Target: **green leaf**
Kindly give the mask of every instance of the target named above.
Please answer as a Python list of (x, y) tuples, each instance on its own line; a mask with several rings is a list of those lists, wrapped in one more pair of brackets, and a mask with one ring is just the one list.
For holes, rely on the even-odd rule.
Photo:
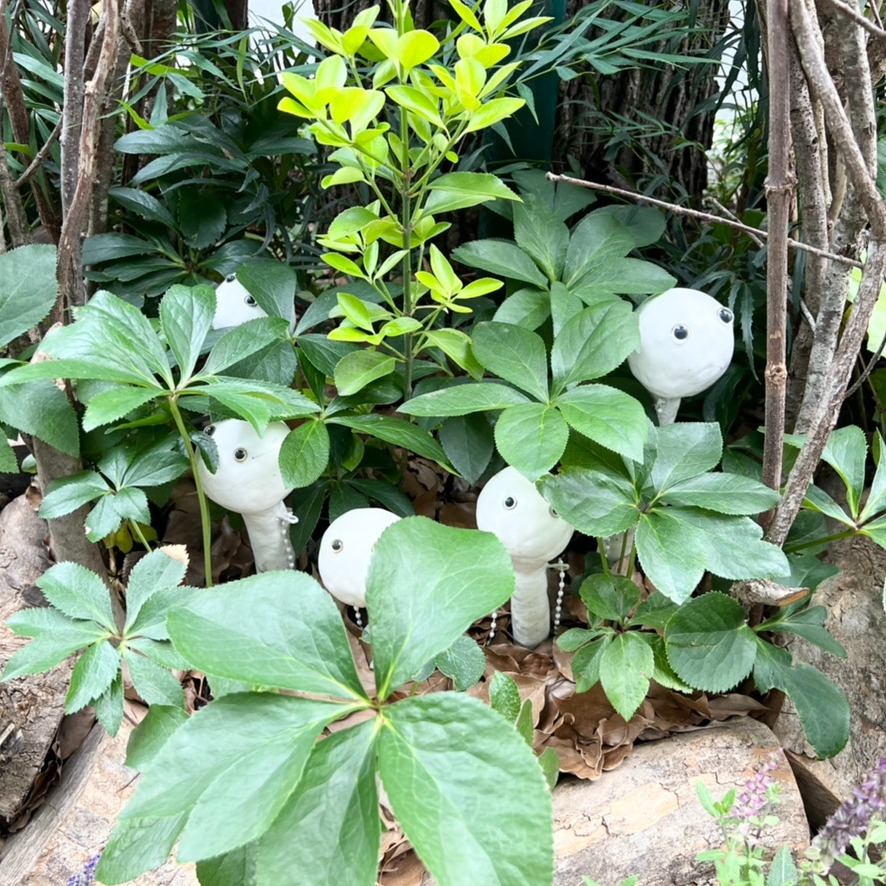
[(19, 473), (19, 466), (16, 454), (8, 440), (4, 438), (0, 441), (0, 473), (8, 473), (15, 474)]
[(584, 309), (566, 321), (557, 335), (552, 349), (551, 360), (556, 390), (561, 391), (576, 383), (600, 377), (610, 372), (622, 363), (640, 344), (638, 319), (626, 302), (618, 301)]
[(320, 477), (328, 465), (330, 452), (330, 438), (325, 423), (316, 419), (309, 419), (289, 432), (283, 443), (279, 455), (279, 464), (284, 484), (289, 487), (298, 488), (308, 486)]
[(551, 315), (551, 298), (548, 292), (536, 289), (522, 288), (508, 296), (499, 307), (493, 317), (495, 321), (523, 326), (528, 329), (535, 330), (545, 322)]
[(122, 670), (114, 680), (108, 690), (96, 699), (93, 704), (97, 720), (111, 737), (116, 735), (122, 723), (124, 708), (124, 692)]
[(715, 574), (729, 579), (776, 578), (787, 575), (790, 571), (790, 565), (782, 549), (762, 540), (762, 528), (748, 516), (726, 516), (690, 508), (672, 507), (665, 511), (681, 522), (693, 526), (706, 540), (706, 568)]
[(658, 590), (667, 597), (677, 603), (682, 603), (690, 597), (703, 576), (708, 560), (707, 549), (708, 541), (703, 533), (668, 509), (662, 508), (641, 515), (635, 538), (637, 550), (643, 570)]
[(668, 504), (694, 506), (730, 515), (755, 515), (776, 506), (780, 500), (780, 494), (756, 480), (735, 474), (725, 473), (707, 473), (681, 481), (669, 487), (663, 497)]
[(523, 738), (527, 745), (531, 747), (533, 743), (534, 731), (532, 704), (531, 700), (527, 698), (521, 705), (520, 710), (514, 725), (518, 734)]
[(853, 517), (857, 517), (865, 484), (865, 467), (867, 456), (867, 445), (864, 432), (857, 426), (851, 425), (834, 430), (828, 440), (821, 458), (832, 466), (841, 478), (846, 488), (849, 507)]
[(600, 668), (603, 656), (614, 636), (610, 633), (602, 636), (577, 650), (572, 662), (573, 675), (576, 679), (576, 692), (581, 693), (589, 690), (600, 681)]
[(475, 414), (464, 416), (455, 416), (444, 421), (440, 428), (439, 439), (448, 460), (469, 483), (476, 484), (489, 464), (494, 450), (493, 429), (486, 417)]
[(135, 690), (142, 699), (149, 705), (164, 705), (183, 706), (185, 701), (180, 681), (170, 671), (143, 655), (130, 651), (125, 658)]
[(886, 507), (886, 459), (884, 455), (886, 447), (879, 432), (875, 432), (873, 449), (877, 457), (877, 469), (871, 484), (868, 496), (863, 509), (859, 517), (859, 522), (863, 523), (881, 511)]
[(453, 680), (455, 689), (461, 692), (477, 683), (484, 674), (486, 667), (486, 658), (478, 643), (466, 635), (462, 635), (447, 649), (436, 656), (435, 664), (438, 670)]
[(393, 445), (398, 446), (444, 465), (448, 464), (445, 453), (439, 443), (426, 431), (407, 421), (393, 417), (378, 414), (358, 415), (345, 415), (339, 414), (328, 420), (334, 424), (339, 424), (370, 435)]
[(512, 241), (488, 239), (466, 243), (453, 250), (452, 257), (463, 264), (489, 272), (510, 279), (518, 280), (540, 288), (546, 287), (547, 283), (545, 275), (538, 269), (529, 256)]
[(831, 496), (815, 485), (808, 487), (802, 507), (818, 512), (851, 528), (855, 529), (855, 522)]
[(0, 389), (0, 420), (25, 433), (38, 437), (55, 448), (71, 456), (78, 457), (80, 453), (80, 436), (76, 413), (66, 395), (51, 379), (42, 379), (18, 386), (14, 389)]
[(48, 570), (37, 580), (37, 584), (50, 604), (71, 618), (96, 621), (104, 627), (112, 630), (116, 627), (108, 588), (99, 576), (90, 570), (73, 562), (64, 562), (55, 565)]
[(288, 326), (281, 318), (271, 317), (259, 317), (226, 330), (213, 347), (202, 369), (202, 375), (219, 374), (256, 353), (279, 339), (288, 332)]
[(206, 337), (210, 330), (215, 309), (216, 298), (213, 288), (207, 285), (190, 287), (175, 285), (168, 290), (160, 303), (159, 314), (161, 328), (178, 364), (182, 379), (190, 378)]
[(495, 124), (512, 116), (525, 105), (525, 100), (514, 98), (498, 98), (487, 101), (479, 108), (469, 114), (469, 121), (464, 133), (474, 132), (494, 126)]
[(472, 334), (474, 355), (486, 369), (524, 391), (537, 400), (546, 403), (548, 399), (547, 353), (543, 340), (536, 333), (519, 326), (495, 322), (484, 322), (476, 325)]
[(734, 687), (749, 674), (755, 663), (758, 645), (754, 633), (747, 625), (744, 611), (738, 602), (724, 594), (712, 592), (686, 602), (669, 621), (664, 634), (668, 659), (678, 676), (692, 686), (707, 692), (724, 692)]
[(541, 767), (547, 783), (549, 790), (553, 791), (558, 781), (560, 769), (560, 763), (558, 754), (553, 748), (547, 747), (538, 757), (538, 762)]
[(366, 596), (372, 632), (375, 673), (379, 696), (383, 700), (428, 662), (450, 647), (475, 620), (501, 606), (510, 597), (514, 587), (513, 570), (508, 552), (493, 534), (448, 527), (420, 517), (410, 517), (399, 521), (388, 528), (376, 544), (367, 575)]
[(99, 393), (89, 399), (83, 419), (83, 429), (88, 432), (104, 425), (118, 421), (137, 409), (160, 396), (161, 392), (157, 389), (125, 386), (116, 386)]
[(620, 259), (634, 248), (633, 238), (618, 220), (594, 211), (589, 214), (573, 230), (568, 249), (565, 267), (562, 280), (568, 287), (573, 288), (585, 279), (616, 259)]
[(315, 581), (303, 572), (268, 572), (232, 582), (203, 593), (183, 607), (173, 610), (168, 617), (169, 634), (177, 650), (196, 667), (212, 675), (301, 692), (313, 692), (337, 697), (364, 698), (365, 694), (357, 674), (340, 614), (330, 595)]
[[(257, 843), (252, 843), (228, 852), (214, 858), (200, 861), (196, 865), (198, 882), (203, 886), (258, 886), (255, 868), (255, 859)], [(311, 24), (319, 25), (319, 22), (311, 22)]]
[(106, 480), (94, 471), (83, 471), (51, 482), (39, 509), (40, 516), (45, 519), (53, 519), (67, 514), (105, 494), (110, 490)]
[(538, 200), (530, 200), (514, 207), (513, 214), (515, 240), (519, 247), (525, 250), (551, 281), (559, 280), (565, 263), (569, 239), (569, 231), (565, 224), (557, 218), (555, 214)]
[(790, 633), (800, 637), (839, 658), (847, 659), (847, 651), (822, 625), (827, 615), (827, 609), (823, 606), (809, 606), (797, 611), (781, 609), (771, 618), (756, 627), (759, 633), (771, 631)]
[(476, 205), (497, 199), (514, 201), (520, 198), (498, 177), (489, 173), (456, 172), (442, 175), (430, 182), (428, 186), (430, 193), (424, 209), (425, 213), (432, 215)]
[(629, 530), (635, 526), (640, 516), (638, 508), (639, 498), (630, 480), (613, 472), (583, 468), (566, 467), (554, 476), (541, 478), (539, 489), (546, 499), (560, 516), (579, 531), (587, 535), (604, 538)]
[(642, 405), (633, 397), (614, 388), (598, 384), (578, 386), (562, 394), (556, 399), (556, 405), (566, 422), (575, 430), (605, 447), (636, 461), (642, 461), (644, 446), (648, 435), (649, 423)]
[(872, 539), (881, 547), (886, 548), (886, 515), (868, 523), (860, 530), (860, 534), (864, 535)]
[[(458, 886), (474, 886), (478, 883), (552, 884), (553, 873), (552, 818), (550, 794), (532, 750), (499, 715), (476, 699), (449, 692), (405, 699), (387, 709), (385, 727), (381, 730), (378, 747), (380, 775), (394, 812), (413, 846), (437, 882)], [(496, 796), (493, 815), (485, 798)], [(501, 784), (508, 784), (508, 791), (500, 791)]]
[(657, 492), (661, 493), (680, 482), (697, 476), (717, 466), (722, 454), (722, 440), (719, 425), (712, 423), (682, 422), (659, 427), (655, 430), (655, 454), (650, 473), (650, 481)]
[(339, 395), (346, 396), (357, 393), (373, 381), (391, 374), (396, 366), (395, 358), (376, 351), (360, 350), (351, 353), (342, 358), (336, 365), (334, 379)]
[[(77, 621), (34, 638), (11, 657), (3, 670), (2, 680), (6, 681), (25, 674), (41, 673), (51, 669), (63, 661), (71, 654), (90, 645), (107, 636), (107, 632), (97, 627), (94, 622)], [(7, 627), (16, 631), (17, 614), (7, 619)]]
[(400, 413), (424, 417), (436, 417), (459, 416), (477, 412), (498, 410), (513, 406), (529, 403), (525, 395), (507, 385), (492, 383), (476, 383), (450, 386), (412, 398), (397, 408)]
[(127, 744), (125, 766), (140, 772), (147, 768), (159, 751), (176, 729), (189, 719), (189, 715), (180, 707), (172, 706), (152, 705), (143, 719), (134, 729)]
[(837, 755), (844, 748), (849, 738), (850, 728), (850, 708), (844, 693), (818, 670), (804, 663), (793, 664), (789, 652), (757, 638), (758, 648), (754, 668), (754, 679), (758, 689), (765, 692), (771, 689), (780, 689), (788, 695), (797, 711), (807, 739), (820, 759)]
[(55, 304), (58, 293), (58, 285), (56, 281), (56, 248), (50, 245), (35, 244), (18, 247), (0, 255), (0, 346), (5, 346), (44, 319)]
[(180, 833), (178, 859), (185, 862), (213, 857), (254, 840), (270, 828), (297, 784), (320, 731), (347, 709), (327, 702), (277, 695), (252, 693), (225, 696), (201, 709), (171, 735), (142, 775), (134, 797), (122, 811), (103, 855), (97, 876), (106, 882), (123, 882), (164, 863)]
[(66, 696), (65, 705), (65, 713), (76, 713), (108, 690), (120, 670), (121, 657), (119, 652), (108, 640), (103, 640), (89, 647), (79, 659), (72, 672), (70, 685)]
[(292, 881), (293, 872), (310, 872), (312, 882), (346, 884), (350, 886), (375, 886), (381, 831), (376, 780), (377, 720), (372, 720), (333, 734), (317, 744), (308, 761), (301, 779), (271, 826), (259, 840), (255, 854), (257, 881), (269, 884), (282, 884)]
[(590, 576), (582, 582), (579, 593), (582, 600), (591, 614), (601, 619), (621, 624), (626, 621), (630, 613), (640, 601), (640, 589), (629, 579), (620, 575), (598, 573)]
[(490, 686), (490, 703), (492, 708), (499, 713), (511, 724), (515, 722), (521, 710), (521, 697), (515, 680), (507, 674), (501, 671), (494, 671)]
[(564, 452), (569, 434), (568, 425), (558, 410), (539, 403), (529, 403), (509, 408), (502, 413), (495, 426), (495, 441), (499, 452), (505, 460), (528, 478), (534, 480), (555, 466)]
[(654, 656), (651, 648), (635, 632), (627, 632), (616, 635), (603, 652), (600, 662), (600, 680), (607, 698), (616, 710), (626, 722), (631, 719), (646, 697), (654, 669)]

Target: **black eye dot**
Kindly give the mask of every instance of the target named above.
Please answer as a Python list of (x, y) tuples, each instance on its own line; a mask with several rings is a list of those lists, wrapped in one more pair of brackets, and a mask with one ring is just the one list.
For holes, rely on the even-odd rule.
[(555, 511), (553, 507), (549, 507), (549, 512), (550, 516), (554, 518), (558, 518), (558, 515), (556, 511)]
[(251, 307), (256, 305), (257, 303), (254, 297), (248, 294), (244, 299), (245, 304)]
[(732, 323), (733, 319), (733, 312), (726, 308), (722, 308), (719, 312), (719, 317), (723, 323), (728, 324)]
[(676, 325), (672, 330), (672, 334), (675, 339), (679, 341), (685, 341), (689, 336), (689, 330), (686, 326), (680, 325)]
[(508, 496), (503, 503), (504, 507), (509, 510), (515, 508), (517, 504), (517, 500), (512, 496)]
[(236, 279), (236, 275), (234, 274), (230, 274), (225, 278), (225, 282), (234, 282)]
[(235, 449), (233, 454), (234, 458), (237, 462), (242, 462), (246, 460), (248, 456), (247, 450), (241, 447), (236, 449)]
[(333, 552), (338, 553), (342, 551), (344, 547), (343, 541), (340, 539), (334, 539), (331, 543), (331, 548)]
[(209, 425), (204, 429), (204, 433), (208, 436), (212, 436), (215, 432), (216, 429), (214, 425)]

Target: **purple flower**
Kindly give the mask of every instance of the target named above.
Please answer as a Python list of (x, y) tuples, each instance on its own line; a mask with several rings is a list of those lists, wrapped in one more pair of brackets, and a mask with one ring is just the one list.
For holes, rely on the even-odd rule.
[(873, 818), (880, 818), (886, 808), (886, 757), (882, 757), (876, 766), (867, 772), (862, 781), (853, 791), (851, 797), (836, 810), (813, 840), (807, 856), (815, 865), (819, 873), (827, 873), (836, 858), (844, 852), (852, 837), (864, 836)]
[(91, 857), (87, 862), (80, 873), (71, 876), (68, 880), (66, 886), (92, 886), (95, 882), (95, 872), (101, 856), (101, 852)]
[(757, 818), (772, 799), (772, 791), (776, 784), (773, 774), (778, 766), (778, 756), (776, 752), (772, 752), (760, 766), (752, 777), (747, 780), (743, 789), (736, 798), (730, 811), (730, 817), (742, 823), (748, 823), (753, 819)]

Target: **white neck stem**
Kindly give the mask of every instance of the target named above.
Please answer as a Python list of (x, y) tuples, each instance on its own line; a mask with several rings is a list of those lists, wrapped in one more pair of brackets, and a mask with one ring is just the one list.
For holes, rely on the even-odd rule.
[(291, 544), (289, 530), (293, 521), (291, 512), (281, 501), (265, 511), (242, 515), (253, 552), (257, 572), (291, 569), (295, 568), (295, 555)]
[(511, 626), (515, 641), (521, 645), (532, 648), (536, 647), (550, 636), (551, 625), (550, 605), (548, 595), (547, 564), (529, 564), (513, 559), (516, 581), (515, 590), (511, 600)]

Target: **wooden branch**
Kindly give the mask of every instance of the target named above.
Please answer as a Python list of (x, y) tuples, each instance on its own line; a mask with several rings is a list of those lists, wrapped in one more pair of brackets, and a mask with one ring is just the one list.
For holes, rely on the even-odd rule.
[(16, 188), (20, 188), (30, 181), (30, 180), (39, 170), (42, 164), (52, 147), (59, 138), (62, 127), (62, 122), (60, 119), (44, 144), (24, 171), (15, 181)]
[[(61, 146), (62, 159), (61, 170), (61, 189), (63, 216), (67, 218), (76, 188), (79, 166), (79, 149), (82, 125), (85, 82), (85, 47), (83, 39), (67, 39), (65, 46), (65, 100), (62, 119)], [(90, 0), (71, 0), (68, 6), (66, 33), (70, 35), (86, 35), (90, 14)]]
[(780, 489), (781, 481), (787, 378), (786, 351), (786, 326), (788, 283), (788, 248), (790, 217), (795, 182), (790, 157), (790, 43), (787, 0), (767, 0), (767, 34), (769, 77), (769, 170), (765, 185), (768, 210), (767, 299), (767, 361), (765, 373), (765, 424), (766, 428), (762, 472), (762, 482), (774, 489)]
[[(743, 232), (752, 237), (764, 240), (768, 239), (768, 232), (724, 217), (682, 206), (617, 187), (589, 181), (565, 175), (548, 172), (545, 177), (552, 182), (563, 182), (616, 195), (634, 201), (657, 206), (675, 214), (683, 215), (712, 223), (722, 224)], [(850, 257), (823, 250), (790, 238), (788, 246), (792, 249), (820, 256), (850, 267), (862, 268), (862, 263)]]
[(86, 228), (96, 174), (97, 162), (96, 144), (101, 127), (99, 122), (109, 83), (119, 50), (119, 31), (118, 0), (107, 0), (103, 5), (102, 22), (104, 26), (101, 48), (93, 77), (84, 88), (82, 113), (80, 117), (80, 134), (76, 183), (65, 218), (59, 245), (57, 270), (61, 297), (68, 308), (85, 303), (86, 293), (82, 264), (82, 236)]
[(830, 7), (849, 19), (861, 28), (867, 31), (876, 38), (882, 40), (886, 40), (886, 31), (876, 23), (866, 18), (859, 12), (857, 8), (853, 8), (844, 3), (839, 0), (824, 0)]
[(30, 227), (20, 193), (11, 177), (5, 146), (0, 139), (0, 192), (7, 216), (7, 223), (11, 244), (13, 248), (31, 243)]

